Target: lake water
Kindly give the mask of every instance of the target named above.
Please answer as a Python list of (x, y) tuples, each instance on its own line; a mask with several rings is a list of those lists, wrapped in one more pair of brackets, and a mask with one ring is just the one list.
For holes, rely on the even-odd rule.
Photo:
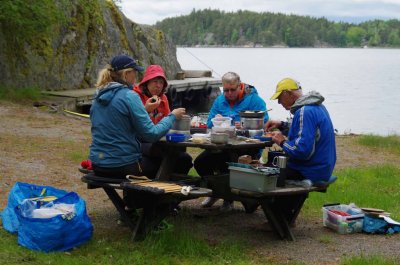
[(236, 72), (240, 75), (243, 82), (254, 85), (261, 96), (267, 103), (267, 107), (272, 109), (269, 113), (272, 119), (285, 119), (290, 113), (274, 101), (269, 100), (275, 89), (276, 84), (284, 77), (292, 77), (300, 82), (304, 92), (315, 90), (321, 93), (325, 98), (325, 105), (329, 111), (335, 127), (340, 134), (349, 133), (368, 133), (380, 135), (400, 134), (400, 49), (352, 49), (314, 48), (197, 48), (177, 48), (177, 54), (178, 60), (184, 70), (212, 70), (214, 77), (220, 78), (225, 72), (232, 71)]

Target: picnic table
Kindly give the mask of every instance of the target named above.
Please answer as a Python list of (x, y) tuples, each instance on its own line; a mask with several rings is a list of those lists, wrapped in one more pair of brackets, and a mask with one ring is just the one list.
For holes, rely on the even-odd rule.
[[(243, 205), (247, 213), (253, 213), (260, 205), (273, 231), (282, 239), (295, 240), (291, 229), (302, 207), (310, 192), (318, 191), (322, 192), (326, 191), (328, 185), (306, 188), (293, 186), (277, 187), (276, 189), (260, 193), (230, 188), (229, 182), (229, 174), (224, 174), (205, 177), (205, 187), (197, 187), (186, 196), (179, 191), (165, 193), (156, 189), (145, 189), (127, 181), (112, 184), (112, 180), (97, 177), (92, 173), (82, 176), (82, 181), (88, 184), (88, 188), (103, 188), (123, 219), (131, 229), (133, 239), (142, 239), (164, 219), (180, 202), (206, 196), (213, 196), (229, 200), (240, 201)], [(193, 177), (174, 174), (173, 169), (178, 157), (179, 152), (185, 151), (187, 147), (194, 147), (217, 152), (225, 150), (229, 150), (230, 161), (237, 162), (239, 155), (247, 150), (251, 152), (273, 145), (271, 142), (251, 141), (247, 142), (242, 140), (230, 139), (227, 144), (195, 143), (189, 141), (181, 142), (168, 142), (164, 139), (157, 142), (163, 149), (163, 159), (154, 181), (184, 185), (193, 185)], [(126, 209), (131, 207), (135, 209), (140, 209), (138, 217), (133, 221), (131, 212)], [(117, 189), (129, 193), (129, 204), (118, 194)]]
[(188, 147), (200, 148), (206, 150), (213, 151), (211, 152), (229, 151), (230, 162), (237, 162), (240, 155), (241, 154), (247, 151), (252, 152), (256, 152), (261, 149), (272, 145), (272, 142), (269, 141), (265, 142), (254, 140), (239, 140), (235, 138), (231, 138), (226, 144), (217, 144), (209, 142), (199, 143), (195, 143), (190, 141), (178, 142), (169, 142), (164, 139), (162, 139), (156, 143), (161, 146), (163, 150), (163, 157), (161, 165), (156, 175), (156, 179), (169, 179), (175, 165), (175, 164), (179, 162), (177, 159), (179, 157), (176, 155), (183, 151)]
[[(324, 193), (329, 185), (321, 185), (318, 187), (312, 187), (306, 188), (299, 186), (295, 186), (285, 185), (285, 187), (276, 187), (276, 189), (260, 193), (236, 189), (231, 188), (229, 182), (229, 174), (223, 174), (219, 175), (205, 176), (206, 187), (211, 189), (214, 197), (241, 202), (247, 213), (253, 213), (260, 205), (273, 231), (282, 239), (295, 240), (294, 236), (291, 229), (302, 207), (310, 192), (318, 191)], [(181, 142), (169, 142), (162, 140), (157, 143), (162, 146), (164, 153), (162, 163), (156, 178), (166, 180), (173, 176), (172, 171), (177, 160), (177, 154), (188, 147), (195, 147), (216, 152), (225, 150), (229, 150), (230, 162), (237, 162), (239, 156), (243, 151), (247, 150), (251, 153), (260, 149), (271, 146), (273, 142), (250, 141), (246, 141), (234, 139), (230, 139), (227, 144), (215, 144), (207, 142), (203, 143), (194, 143), (189, 141)]]

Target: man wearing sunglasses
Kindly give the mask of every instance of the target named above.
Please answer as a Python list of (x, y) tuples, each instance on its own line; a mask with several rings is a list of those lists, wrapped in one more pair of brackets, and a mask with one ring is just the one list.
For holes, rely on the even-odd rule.
[[(240, 123), (240, 111), (253, 110), (266, 111), (266, 104), (264, 100), (259, 96), (257, 90), (254, 86), (241, 82), (240, 77), (237, 73), (231, 72), (226, 72), (222, 77), (223, 93), (216, 98), (210, 110), (207, 123), (208, 128), (211, 128), (213, 125), (211, 119), (217, 116), (231, 117), (234, 123)], [(268, 121), (269, 117), (267, 112), (265, 112), (264, 123)]]
[[(269, 117), (266, 108), (266, 102), (259, 96), (255, 87), (241, 82), (239, 75), (233, 72), (228, 72), (222, 76), (223, 93), (216, 98), (210, 110), (208, 118), (207, 125), (210, 129), (213, 125), (211, 119), (217, 116), (231, 117), (233, 123), (237, 128), (240, 124), (240, 112), (251, 110), (265, 111), (264, 123), (268, 121)], [(205, 150), (194, 160), (194, 166), (197, 172), (201, 177), (218, 174), (225, 174), (229, 173), (228, 165), (225, 163), (230, 161), (229, 154), (226, 152), (219, 152), (217, 153)], [(202, 207), (211, 207), (219, 198), (209, 197), (202, 202)], [(222, 211), (228, 211), (233, 208), (232, 201), (227, 201), (225, 200), (221, 208)]]

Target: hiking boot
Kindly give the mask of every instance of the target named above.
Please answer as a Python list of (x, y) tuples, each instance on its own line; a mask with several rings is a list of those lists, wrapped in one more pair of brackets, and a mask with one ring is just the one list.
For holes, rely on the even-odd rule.
[(204, 200), (203, 201), (201, 204), (203, 206), (201, 207), (208, 208), (214, 205), (216, 201), (217, 203), (218, 199), (219, 198), (210, 197), (208, 197)]
[(220, 206), (220, 211), (227, 212), (232, 211), (233, 209), (233, 202), (231, 201), (224, 200), (224, 201), (221, 207)]

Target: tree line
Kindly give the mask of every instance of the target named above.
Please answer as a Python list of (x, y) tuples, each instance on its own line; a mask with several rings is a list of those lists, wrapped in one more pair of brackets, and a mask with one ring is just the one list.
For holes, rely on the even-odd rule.
[(210, 9), (198, 10), (193, 9), (189, 15), (168, 18), (156, 23), (156, 27), (160, 29), (170, 37), (176, 45), (187, 46), (203, 45), (208, 46), (239, 46), (262, 47), (280, 46), (291, 47), (361, 47), (365, 46), (376, 47), (400, 47), (400, 20), (372, 20), (357, 24), (329, 21), (325, 18), (317, 18), (308, 16), (288, 15), (277, 13), (264, 12), (260, 13), (249, 11), (240, 10), (236, 12), (228, 12)]

